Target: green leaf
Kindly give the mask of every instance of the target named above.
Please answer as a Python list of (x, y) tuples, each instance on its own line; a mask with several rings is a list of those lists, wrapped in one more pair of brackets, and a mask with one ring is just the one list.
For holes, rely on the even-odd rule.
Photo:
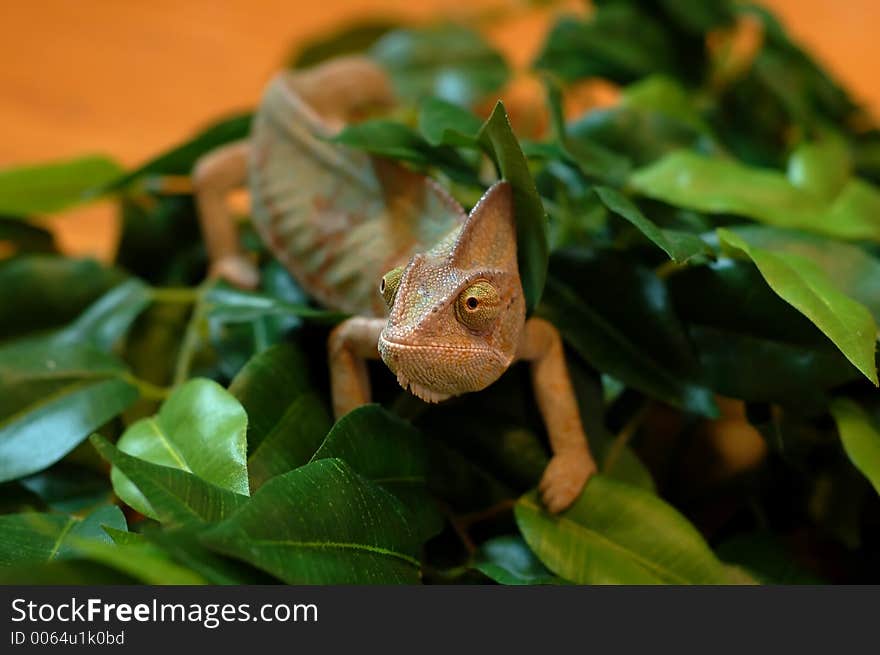
[[(228, 308), (224, 308), (215, 313), (215, 307), (205, 302), (203, 296), (203, 302), (198, 305), (189, 322), (191, 333), (199, 346), (205, 368), (198, 372), (205, 377), (220, 378), (234, 377), (253, 356), (272, 346), (284, 341), (286, 337), (302, 325), (302, 319), (297, 315), (286, 313), (263, 313), (258, 310), (247, 320), (241, 320), (240, 310), (247, 314), (250, 310), (242, 306), (232, 309), (232, 314), (226, 314)], [(185, 373), (178, 368), (175, 374), (179, 377)]]
[(417, 29), (401, 29), (390, 32), (377, 41), (369, 52), (389, 73), (400, 97), (413, 101), (429, 96), (435, 96), (462, 106), (471, 105), (487, 95), (500, 89), (508, 80), (510, 73), (502, 56), (488, 44), (478, 32), (462, 26), (448, 24)]
[(506, 585), (566, 584), (565, 580), (551, 573), (534, 554), (520, 536), (501, 536), (489, 540), (483, 543), (478, 553), (475, 568), (496, 582)]
[[(107, 376), (105, 371), (78, 379), (74, 375), (62, 381), (31, 378), (31, 372), (22, 370), (16, 371), (8, 348), (0, 356), (0, 385), (6, 389), (13, 387), (17, 396), (3, 398), (0, 402), (12, 411), (0, 419), (0, 482), (26, 476), (46, 468), (63, 457), (95, 430), (120, 413), (134, 402), (138, 396), (137, 388), (122, 379)], [(43, 368), (50, 377), (54, 374), (55, 359), (43, 359)], [(29, 385), (40, 385), (33, 389), (12, 383), (17, 375), (19, 380), (30, 379)], [(15, 408), (16, 401), (23, 401), (21, 407)], [(22, 353), (27, 359), (31, 355)], [(90, 357), (98, 358), (93, 352)]]
[(418, 128), (420, 133), (430, 145), (437, 146), (443, 145), (467, 147), (478, 147), (477, 137), (482, 124), (479, 118), (471, 112), (456, 104), (434, 97), (428, 97), (419, 105)]
[(86, 560), (78, 559), (68, 559), (42, 563), (37, 563), (12, 567), (0, 568), (0, 584), (8, 585), (114, 585), (137, 584), (136, 580), (112, 569)]
[(868, 307), (874, 316), (875, 320), (880, 321), (880, 261), (858, 245), (837, 241), (798, 231), (757, 225), (727, 227), (752, 246), (777, 252), (789, 253), (808, 258), (823, 271), (839, 290)]
[[(585, 173), (615, 187), (624, 186), (631, 173), (633, 166), (645, 166), (669, 153), (684, 148), (692, 148), (711, 152), (717, 149), (713, 141), (690, 125), (667, 113), (625, 104), (621, 104), (607, 109), (596, 109), (585, 114), (580, 118), (566, 125), (566, 143), (573, 154), (583, 153), (576, 159)], [(602, 163), (607, 173), (603, 176), (598, 175), (603, 169), (595, 170)]]
[(396, 495), (405, 495), (407, 489), (414, 485), (424, 485), (427, 466), (421, 435), (411, 424), (392, 414), (376, 403), (359, 407), (346, 414), (337, 421), (310, 461), (332, 458), (342, 459), (361, 475), (383, 486)]
[(828, 121), (842, 122), (851, 117), (857, 106), (843, 87), (837, 82), (806, 52), (791, 40), (777, 18), (764, 8), (752, 4), (748, 9), (748, 13), (758, 18), (762, 24), (765, 44), (759, 53), (754, 65), (755, 71), (766, 87), (765, 92), (773, 93), (789, 113), (793, 122), (810, 124), (816, 122), (824, 124)]
[[(251, 358), (231, 382), (229, 392), (243, 405), (248, 417), (248, 449), (252, 456), (261, 443), (282, 424), (286, 413), (298, 398), (311, 390), (311, 383), (306, 357), (294, 344), (278, 344), (267, 349)], [(314, 451), (312, 449), (301, 463), (305, 463)]]
[(104, 531), (111, 539), (113, 544), (122, 545), (144, 543), (144, 536), (140, 533), (130, 532), (106, 526), (102, 526)]
[(113, 501), (112, 488), (104, 471), (99, 472), (85, 466), (65, 462), (61, 462), (38, 474), (19, 480), (20, 485), (41, 499), (51, 509), (62, 512), (82, 512)]
[(437, 167), (444, 171), (451, 179), (473, 186), (479, 185), (479, 179), (473, 165), (469, 164), (458, 152), (444, 145), (433, 146), (420, 134), (405, 124), (384, 119), (375, 119), (347, 125), (336, 135), (332, 137), (332, 141), (381, 157), (408, 162), (416, 170), (424, 171), (430, 167)]
[(717, 28), (729, 27), (734, 23), (736, 16), (736, 3), (726, 0), (717, 0), (713, 2), (705, 2), (701, 0), (660, 0), (657, 4), (666, 21), (684, 33), (704, 38), (707, 32)]
[(719, 229), (718, 234), (722, 244), (748, 257), (754, 262), (769, 285), (779, 296), (809, 318), (874, 385), (878, 385), (874, 354), (877, 331), (876, 323), (867, 308), (840, 292), (824, 272), (810, 260), (796, 254), (775, 252), (752, 247), (745, 240), (729, 230)]
[(105, 543), (111, 543), (111, 539), (103, 529), (103, 525), (122, 530), (127, 530), (125, 518), (118, 507), (110, 505), (99, 508), (82, 518), (57, 514), (25, 513), (0, 516), (0, 531), (3, 535), (0, 545), (0, 567), (15, 566), (31, 562), (44, 562), (76, 556), (78, 541), (93, 540)]
[[(186, 471), (215, 486), (247, 497), (249, 490), (246, 458), (247, 442), (246, 438), (247, 414), (237, 399), (215, 382), (203, 379), (194, 379), (179, 387), (162, 405), (157, 415), (140, 420), (128, 428), (117, 443), (118, 450), (145, 461)], [(137, 483), (128, 479), (124, 472), (114, 468), (111, 474), (114, 489), (122, 500), (145, 515), (157, 519), (157, 513)]]
[[(331, 421), (319, 397), (312, 393), (305, 393), (295, 397), (286, 408), (278, 421), (253, 450), (248, 460), (248, 467), (252, 489), (257, 489), (275, 476), (286, 473), (307, 463), (317, 451), (331, 426)], [(275, 392), (276, 397), (286, 397), (282, 394)]]
[(732, 585), (757, 585), (762, 584), (756, 576), (746, 567), (735, 564), (723, 564), (729, 578), (727, 584)]
[[(122, 384), (132, 383), (132, 378), (122, 362), (105, 352), (124, 334), (135, 317), (149, 301), (145, 285), (133, 279), (110, 291), (90, 307), (76, 320), (65, 328), (44, 337), (19, 340), (0, 348), (0, 419), (14, 420), (14, 415), (22, 419), (61, 396), (78, 393), (83, 385), (92, 385), (112, 377)], [(102, 423), (89, 424), (77, 437), (57, 435), (71, 448)], [(117, 413), (126, 408), (125, 399), (131, 400), (128, 393), (120, 395)], [(112, 414), (102, 414), (104, 423)], [(79, 440), (71, 443), (65, 440), (75, 438)]]
[(125, 175), (115, 175), (111, 183), (106, 186), (106, 191), (114, 191), (124, 188), (139, 178), (150, 175), (189, 175), (198, 158), (221, 145), (246, 138), (250, 131), (251, 113), (244, 113), (221, 120), (209, 126), (181, 145), (172, 148)]
[[(47, 229), (24, 222), (21, 218), (9, 217), (0, 215), (0, 242), (4, 248), (11, 246), (15, 255), (30, 254), (55, 254), (57, 250), (53, 234)], [(0, 258), (7, 258), (3, 254)]]
[(96, 196), (93, 190), (102, 186), (120, 174), (121, 168), (114, 161), (102, 156), (89, 156), (71, 160), (40, 165), (0, 170), (0, 214), (24, 216), (47, 214), (60, 211), (73, 205), (93, 200)]
[(88, 383), (95, 383), (110, 378), (125, 378), (125, 365), (116, 357), (87, 344), (75, 346), (60, 345), (49, 339), (42, 338), (11, 343), (0, 348), (0, 419), (12, 420), (14, 416), (22, 417), (49, 402), (56, 393), (65, 393), (65, 389)]
[(433, 494), (454, 506), (457, 511), (481, 511), (498, 503), (516, 498), (517, 492), (502, 481), (491, 471), (487, 470), (471, 454), (448, 446), (441, 441), (432, 438), (429, 443), (432, 463), (430, 485)]
[[(154, 385), (164, 386), (172, 384), (174, 375), (179, 362), (177, 357), (168, 357), (168, 353), (177, 353), (182, 344), (181, 337), (186, 331), (192, 308), (184, 303), (156, 303), (147, 309), (133, 326), (124, 343), (124, 354), (134, 373), (138, 378)], [(155, 412), (155, 405), (143, 403), (140, 407), (140, 411), (127, 416), (128, 423)]]
[[(118, 286), (99, 299), (71, 324), (49, 336), (14, 342), (0, 349), (0, 452), (5, 456), (0, 468), (0, 479), (10, 479), (41, 470), (64, 456), (95, 430), (131, 405), (139, 394), (123, 362), (101, 350), (111, 347), (127, 329), (149, 300), (147, 287), (137, 280), (132, 280)], [(34, 448), (35, 439), (41, 448)]]
[(478, 138), (482, 146), (492, 157), (502, 177), (511, 184), (513, 192), (517, 231), (517, 244), (520, 275), (526, 300), (527, 311), (531, 312), (540, 300), (546, 278), (549, 252), (546, 228), (547, 217), (524, 156), (511, 127), (503, 105), (499, 100), (490, 116), (480, 129)]
[(634, 172), (630, 178), (630, 186), (640, 194), (679, 206), (712, 214), (735, 214), (778, 227), (796, 228), (843, 239), (862, 239), (880, 242), (880, 191), (862, 180), (851, 179), (831, 201), (827, 202), (813, 192), (796, 187), (780, 172), (750, 167), (732, 160), (706, 157), (688, 151), (674, 151), (656, 162)]
[(709, 133), (709, 127), (699, 112), (693, 99), (679, 82), (665, 75), (657, 75), (642, 80), (627, 87), (622, 94), (621, 99), (622, 105), (635, 109), (656, 112), (667, 116), (689, 126), (698, 132)]
[(546, 467), (549, 457), (544, 432), (544, 424), (537, 411), (527, 366), (512, 366), (500, 379), (481, 392), (463, 395), (454, 402), (427, 407), (420, 403), (416, 420), (430, 453), (429, 479), (432, 493), (459, 512), (480, 511), (506, 500), (513, 500), (526, 490), (537, 484)]
[(151, 289), (138, 279), (131, 279), (113, 288), (89, 306), (77, 319), (54, 335), (52, 340), (57, 344), (78, 344), (87, 342), (103, 349), (109, 349), (124, 336), (133, 322), (151, 302)]
[(592, 366), (653, 397), (705, 416), (717, 416), (717, 411), (711, 391), (701, 382), (695, 356), (672, 308), (664, 285), (655, 274), (633, 266), (631, 262), (608, 255), (600, 257), (586, 251), (571, 250), (554, 254), (546, 291), (539, 313), (558, 328), (566, 342)]
[[(620, 447), (617, 441), (613, 441), (604, 452), (600, 465), (600, 472), (611, 479), (625, 483), (652, 493), (656, 493), (656, 487), (650, 471), (630, 446), (626, 445)], [(619, 435), (616, 439), (620, 439)]]
[(116, 254), (116, 264), (147, 282), (160, 286), (176, 286), (192, 284), (203, 280), (205, 263), (204, 241), (198, 224), (196, 204), (192, 195), (170, 195), (138, 190), (122, 194), (120, 201), (121, 234)]
[(777, 295), (750, 261), (729, 259), (724, 257), (708, 265), (680, 270), (666, 280), (676, 312), (688, 327), (689, 334), (698, 354), (706, 383), (719, 394), (751, 401), (779, 403), (813, 416), (824, 413), (828, 403), (828, 391), (838, 385), (862, 377), (860, 373), (828, 338), (805, 316)]
[(560, 170), (559, 164), (563, 162), (575, 165), (587, 180), (611, 184), (615, 186), (623, 186), (631, 167), (629, 161), (611, 149), (606, 148), (588, 137), (570, 133), (565, 124), (562, 89), (555, 79), (546, 76), (545, 85), (553, 141), (541, 144), (531, 144), (527, 156), (549, 160), (545, 171)]
[(218, 521), (228, 516), (247, 502), (247, 497), (216, 486), (192, 474), (180, 469), (154, 464), (126, 454), (98, 435), (91, 435), (90, 441), (100, 455), (126, 476), (147, 501), (160, 521), (165, 524), (183, 524)]
[[(125, 368), (124, 363), (115, 356), (88, 343), (74, 345), (57, 343), (52, 337), (23, 340), (7, 344), (0, 348), (0, 384), (6, 394), (14, 393), (16, 387), (38, 383), (42, 381), (67, 381), (73, 379), (98, 379), (123, 375)], [(0, 402), (0, 416), (8, 416), (11, 410), (17, 407), (13, 404), (7, 404), (3, 398)]]
[[(548, 462), (546, 446), (537, 429), (523, 428), (523, 421), (493, 407), (497, 401), (491, 396), (501, 396), (502, 392), (493, 390), (491, 394), (478, 394), (473, 400), (463, 401), (452, 407), (442, 407), (425, 415), (420, 426), (427, 436), (430, 455), (429, 479), (435, 494), (465, 511), (495, 504), (506, 498), (512, 498), (537, 483)], [(468, 462), (444, 461), (446, 449), (454, 450)], [(512, 385), (501, 384), (509, 392)], [(532, 399), (522, 399), (524, 406)]]
[[(549, 71), (569, 82), (590, 77), (605, 77), (619, 83), (626, 83), (651, 74), (674, 70), (675, 49), (664, 29), (646, 13), (634, 7), (622, 3), (601, 6), (586, 22), (570, 17), (562, 17), (550, 31), (534, 64), (536, 68)], [(636, 34), (640, 35), (637, 40), (632, 37)]]
[(144, 529), (144, 539), (156, 546), (174, 561), (202, 577), (209, 584), (235, 585), (250, 584), (272, 584), (277, 580), (254, 568), (222, 556), (210, 550), (202, 542), (200, 536), (204, 527), (200, 525), (170, 528), (166, 526)]
[(827, 405), (826, 392), (832, 388), (858, 378), (860, 373), (839, 351), (830, 346), (826, 348), (808, 347), (800, 344), (763, 337), (752, 336), (705, 326), (692, 325), (689, 332), (699, 355), (707, 383), (719, 394), (752, 402), (777, 402), (808, 412)]
[(868, 179), (875, 184), (880, 183), (880, 143), (875, 132), (871, 137), (865, 138), (854, 144), (852, 154), (856, 171), (860, 175)]
[(162, 550), (149, 543), (127, 543), (123, 545), (111, 545), (106, 543), (80, 542), (76, 543), (78, 556), (89, 561), (98, 563), (127, 575), (144, 584), (153, 585), (205, 585), (208, 581), (197, 573), (176, 563)]
[(852, 173), (852, 158), (846, 141), (838, 135), (828, 133), (819, 141), (802, 143), (792, 152), (787, 165), (787, 177), (792, 185), (818, 196), (826, 201), (835, 198), (845, 185)]
[(676, 230), (662, 229), (645, 217), (636, 205), (628, 198), (618, 191), (609, 187), (595, 187), (596, 193), (609, 210), (625, 219), (638, 229), (649, 239), (666, 253), (675, 263), (684, 263), (693, 258), (703, 255), (713, 255), (713, 250), (696, 235)]
[(410, 424), (377, 405), (367, 405), (355, 409), (338, 420), (314, 455), (312, 461), (330, 458), (342, 459), (359, 474), (384, 488), (398, 498), (411, 512), (416, 521), (418, 533), (426, 539), (438, 533), (442, 527), (442, 519), (434, 502), (427, 491), (428, 455), (421, 433)]
[(831, 404), (831, 412), (835, 420), (840, 437), (847, 455), (852, 462), (865, 476), (871, 483), (877, 493), (880, 494), (880, 430), (874, 420), (855, 402), (846, 398), (838, 398)]
[(522, 497), (515, 507), (516, 521), (527, 543), (549, 569), (564, 578), (580, 584), (725, 584), (729, 581), (726, 569), (713, 553), (697, 530), (673, 508), (654, 495), (598, 475), (592, 478), (576, 503), (558, 516), (549, 515), (542, 507), (534, 491)]
[(256, 492), (249, 503), (234, 515), (208, 531), (205, 536), (206, 542), (223, 553), (243, 560), (274, 575), (288, 584), (371, 584), (416, 583), (419, 579), (419, 540), (410, 523), (411, 517), (400, 501), (383, 489), (359, 476), (340, 460), (326, 459), (313, 462), (269, 481)]
[(613, 149), (601, 144), (582, 131), (566, 130), (564, 141), (564, 153), (558, 154), (574, 163), (579, 170), (588, 181), (619, 186), (624, 184), (632, 167), (629, 160)]
[(754, 533), (738, 535), (721, 543), (717, 549), (718, 555), (724, 560), (744, 567), (763, 584), (789, 585), (798, 584), (822, 584), (826, 582), (799, 566), (794, 554), (786, 547), (777, 536), (769, 532), (756, 532)]
[(290, 59), (290, 65), (294, 68), (307, 68), (337, 56), (361, 53), (367, 50), (382, 36), (397, 26), (394, 22), (373, 19), (356, 23), (304, 43)]
[(837, 350), (820, 330), (804, 315), (777, 295), (766, 282), (757, 268), (750, 260), (722, 257), (706, 265), (683, 268), (667, 278), (666, 283), (677, 315), (686, 323), (709, 327), (812, 349)]
[(417, 132), (402, 123), (384, 119), (374, 119), (346, 126), (331, 139), (335, 142), (365, 151), (375, 155), (409, 162), (424, 167), (430, 163), (430, 148)]
[(674, 204), (712, 213), (734, 213), (769, 222), (781, 222), (809, 210), (816, 200), (793, 187), (783, 175), (775, 171), (750, 167), (732, 160), (705, 157), (691, 151), (679, 150), (667, 155), (654, 164), (634, 172), (630, 180), (631, 187), (642, 194)]
[(19, 256), (0, 265), (0, 338), (8, 339), (36, 331), (63, 326), (78, 316), (87, 306), (125, 279), (119, 270), (105, 267), (94, 261), (41, 255)]
[(205, 292), (203, 297), (206, 308), (206, 316), (209, 320), (224, 323), (250, 323), (265, 317), (284, 316), (299, 317), (321, 323), (335, 324), (348, 316), (343, 313), (318, 309), (302, 304), (293, 304), (265, 294), (243, 291), (219, 283), (210, 286)]

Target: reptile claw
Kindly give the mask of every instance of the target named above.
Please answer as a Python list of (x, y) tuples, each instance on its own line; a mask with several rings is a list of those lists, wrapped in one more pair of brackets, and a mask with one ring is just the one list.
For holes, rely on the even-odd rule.
[(209, 276), (213, 278), (220, 278), (241, 289), (252, 290), (258, 286), (260, 277), (258, 269), (249, 259), (240, 254), (226, 256), (219, 259), (212, 264)]
[(549, 512), (555, 514), (567, 509), (579, 496), (588, 480), (597, 471), (595, 462), (585, 449), (583, 452), (570, 452), (555, 455), (550, 461), (539, 484), (539, 489), (543, 501)]

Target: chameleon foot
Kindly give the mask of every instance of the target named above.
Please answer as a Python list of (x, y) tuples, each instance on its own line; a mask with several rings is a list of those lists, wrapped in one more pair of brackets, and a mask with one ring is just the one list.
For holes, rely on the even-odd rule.
[(596, 465), (588, 451), (586, 449), (569, 451), (554, 455), (551, 459), (538, 486), (544, 504), (551, 513), (558, 513), (569, 507), (580, 494), (589, 478), (597, 471)]
[(223, 256), (212, 264), (209, 276), (213, 278), (220, 278), (241, 289), (255, 289), (259, 282), (259, 272), (255, 265), (243, 255), (239, 254)]

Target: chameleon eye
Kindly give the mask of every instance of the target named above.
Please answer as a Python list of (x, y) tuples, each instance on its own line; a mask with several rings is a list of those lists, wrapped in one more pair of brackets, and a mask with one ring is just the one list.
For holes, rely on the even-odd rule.
[(390, 308), (393, 304), (405, 267), (401, 266), (388, 271), (382, 278), (379, 285), (379, 292), (383, 297), (387, 306)]
[(456, 313), (459, 321), (472, 330), (481, 331), (490, 327), (500, 313), (501, 305), (499, 292), (492, 284), (486, 281), (479, 281), (464, 290), (460, 295), (456, 304)]

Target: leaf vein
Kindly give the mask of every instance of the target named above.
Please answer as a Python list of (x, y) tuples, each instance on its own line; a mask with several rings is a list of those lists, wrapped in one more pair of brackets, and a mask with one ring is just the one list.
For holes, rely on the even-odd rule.
[(420, 563), (417, 559), (405, 554), (389, 549), (378, 546), (348, 542), (312, 541), (280, 540), (267, 539), (263, 540), (249, 540), (250, 543), (257, 545), (284, 546), (288, 546), (307, 549), (328, 549), (351, 550), (361, 550), (373, 553), (400, 559), (416, 567), (420, 567)]

